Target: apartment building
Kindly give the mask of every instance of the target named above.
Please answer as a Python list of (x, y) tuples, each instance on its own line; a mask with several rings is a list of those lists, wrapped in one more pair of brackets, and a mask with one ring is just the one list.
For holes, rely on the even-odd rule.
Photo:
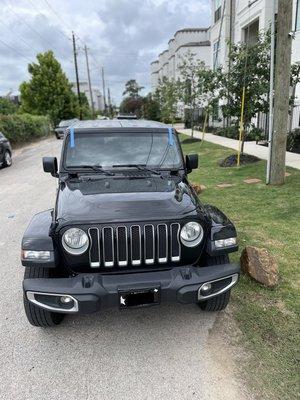
[[(214, 69), (221, 66), (226, 70), (228, 67), (228, 40), (235, 43), (243, 41), (251, 43), (255, 42), (259, 32), (267, 31), (270, 27), (274, 0), (211, 0), (212, 18), (212, 23), (210, 29), (211, 53), (211, 64)], [(294, 38), (292, 44), (292, 63), (300, 63), (300, 0), (293, 0), (293, 22)], [(295, 109), (293, 115), (292, 128), (299, 127), (300, 107), (300, 85), (297, 85), (295, 92), (296, 97), (295, 104)], [(278, 2), (275, 0), (275, 13), (277, 13)]]
[[(95, 111), (103, 111), (104, 109), (104, 100), (102, 94), (100, 90), (95, 88), (92, 88), (92, 94), (94, 106)], [(91, 99), (90, 95), (88, 82), (83, 81), (79, 83), (80, 91), (80, 92), (85, 94), (88, 100), (90, 107), (92, 106), (91, 103)], [(72, 89), (77, 95), (77, 87), (76, 83), (72, 83)]]
[(168, 48), (158, 55), (158, 59), (151, 63), (151, 88), (153, 92), (156, 89), (159, 81), (164, 77), (177, 80), (180, 76), (180, 72), (179, 67), (185, 55), (189, 52), (193, 53), (196, 60), (203, 61), (207, 67), (211, 67), (210, 45), (209, 34), (209, 28), (186, 28), (180, 30), (175, 33), (174, 37), (169, 40), (168, 44)]

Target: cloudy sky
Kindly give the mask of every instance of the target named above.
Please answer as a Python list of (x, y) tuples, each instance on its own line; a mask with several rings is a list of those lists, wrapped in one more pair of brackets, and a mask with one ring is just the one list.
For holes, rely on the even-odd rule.
[(75, 31), (79, 48), (79, 73), (81, 81), (86, 81), (87, 77), (83, 49), (84, 43), (88, 46), (90, 54), (90, 63), (93, 86), (101, 88), (100, 67), (104, 65), (107, 82), (111, 90), (113, 100), (118, 103), (121, 99), (124, 83), (132, 77), (145, 87), (144, 94), (150, 90), (150, 64), (166, 46), (168, 41), (178, 29), (189, 27), (207, 27), (210, 23), (210, 0), (0, 0), (0, 95), (4, 95), (11, 91), (17, 94), (19, 85), (22, 81), (28, 79), (27, 63), (34, 60), (36, 53), (52, 49), (70, 80), (75, 81), (74, 65), (72, 53), (71, 30)]

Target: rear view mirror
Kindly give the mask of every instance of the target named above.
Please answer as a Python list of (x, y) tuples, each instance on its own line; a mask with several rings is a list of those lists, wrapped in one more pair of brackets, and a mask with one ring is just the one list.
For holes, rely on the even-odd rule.
[(57, 158), (55, 157), (43, 157), (43, 166), (44, 172), (51, 173), (52, 176), (54, 177), (58, 177), (58, 169)]
[(186, 155), (186, 164), (187, 172), (189, 173), (193, 170), (198, 168), (199, 158), (198, 159), (198, 154), (189, 154), (191, 155)]

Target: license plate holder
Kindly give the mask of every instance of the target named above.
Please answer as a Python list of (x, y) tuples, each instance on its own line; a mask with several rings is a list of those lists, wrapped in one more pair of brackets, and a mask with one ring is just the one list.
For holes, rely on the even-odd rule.
[(119, 290), (119, 305), (120, 309), (147, 307), (160, 304), (160, 287), (153, 287), (151, 288), (134, 289), (128, 290)]

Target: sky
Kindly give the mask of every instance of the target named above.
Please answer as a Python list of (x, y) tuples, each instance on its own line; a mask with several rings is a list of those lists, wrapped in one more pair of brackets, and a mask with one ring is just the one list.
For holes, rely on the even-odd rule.
[(92, 86), (102, 90), (101, 67), (104, 66), (107, 85), (110, 89), (113, 101), (117, 104), (121, 101), (125, 83), (130, 79), (136, 79), (140, 85), (145, 87), (142, 94), (150, 92), (150, 63), (157, 58), (158, 54), (166, 48), (169, 40), (177, 30), (190, 27), (208, 27), (210, 23), (210, 0), (0, 0), (0, 95), (5, 95), (10, 91), (17, 95), (20, 82), (30, 79), (27, 70), (28, 62), (34, 62), (37, 53), (52, 49), (69, 79), (74, 83), (75, 77), (71, 35), (72, 29), (77, 37), (79, 73), (80, 81), (87, 81), (87, 75), (83, 47), (87, 46), (89, 50)]

